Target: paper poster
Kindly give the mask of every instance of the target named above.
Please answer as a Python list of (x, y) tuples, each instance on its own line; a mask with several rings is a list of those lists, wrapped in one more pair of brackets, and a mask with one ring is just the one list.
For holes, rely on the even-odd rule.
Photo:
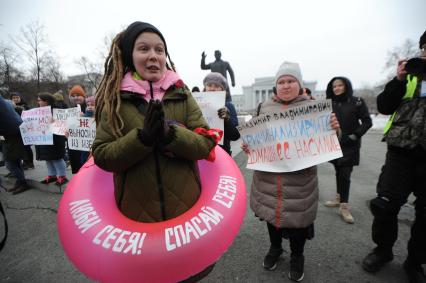
[(270, 108), (268, 112), (252, 119), (246, 123), (237, 127), (240, 132), (242, 141), (249, 145), (248, 163), (247, 168), (261, 171), (274, 172), (290, 172), (300, 170), (318, 164), (341, 157), (342, 153), (336, 133), (330, 126), (330, 117), (332, 109), (332, 105), (330, 100), (309, 100), (284, 109), (280, 106)]
[(34, 108), (29, 110), (23, 111), (21, 115), (23, 122), (20, 126), (21, 135), (24, 145), (53, 145), (53, 134), (51, 129), (52, 115), (51, 108), (49, 105), (44, 107)]
[(80, 118), (81, 114), (81, 108), (79, 104), (77, 107), (70, 108), (66, 109), (60, 109), (54, 108), (53, 111), (53, 117), (52, 130), (53, 134), (66, 136), (65, 135), (65, 134), (68, 130), (71, 124), (77, 124), (78, 122), (78, 118)]
[[(223, 131), (224, 129), (224, 120), (219, 118), (218, 114), (218, 110), (225, 106), (226, 91), (221, 91), (219, 92), (196, 92), (192, 94), (199, 106), (203, 114), (203, 116), (210, 127), (210, 128), (214, 128), (219, 129)], [(222, 139), (218, 144), (223, 144), (223, 136)]]
[(78, 119), (78, 124), (71, 124), (68, 133), (69, 133), (68, 140), (68, 145), (70, 149), (77, 150), (86, 151), (90, 151), (93, 141), (96, 135), (96, 123), (94, 118), (83, 117)]

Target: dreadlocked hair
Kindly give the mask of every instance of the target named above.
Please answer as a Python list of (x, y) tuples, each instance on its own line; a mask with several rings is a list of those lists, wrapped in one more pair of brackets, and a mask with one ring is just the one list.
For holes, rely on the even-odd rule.
[[(104, 75), (96, 93), (95, 108), (96, 106), (95, 117), (96, 123), (100, 124), (102, 112), (105, 111), (107, 115), (107, 123), (111, 125), (112, 133), (116, 138), (123, 136), (122, 131), (124, 124), (123, 120), (119, 113), (121, 103), (120, 88), (122, 79), (128, 68), (123, 64), (121, 51), (119, 47), (124, 31), (116, 35), (112, 42), (112, 44), (104, 65)], [(166, 62), (166, 68), (175, 72), (177, 71), (167, 51), (167, 58), (169, 62)]]
[(124, 69), (121, 52), (119, 45), (121, 39), (124, 32), (121, 32), (114, 37), (112, 44), (104, 65), (104, 74), (96, 94), (96, 99), (95, 103), (96, 107), (95, 116), (96, 123), (99, 124), (101, 119), (102, 112), (105, 110), (108, 124), (111, 125), (112, 133), (116, 138), (122, 136), (121, 130), (123, 129), (124, 125), (122, 118), (119, 113), (119, 109), (121, 105), (120, 90), (121, 82), (124, 75)]

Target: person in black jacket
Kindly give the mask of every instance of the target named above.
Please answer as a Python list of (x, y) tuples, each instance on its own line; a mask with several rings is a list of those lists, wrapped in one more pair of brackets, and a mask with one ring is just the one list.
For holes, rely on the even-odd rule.
[[(12, 92), (11, 95), (11, 99), (14, 106), (15, 110), (18, 114), (19, 115), (21, 115), (23, 111), (27, 110), (31, 109), (30, 108), (25, 101), (21, 93), (17, 92)], [(26, 170), (35, 168), (33, 162), (34, 158), (33, 153), (31, 146), (32, 145), (29, 145), (25, 146), (25, 153), (23, 157), (22, 169)]]
[(328, 207), (340, 207), (339, 211), (344, 221), (348, 223), (354, 223), (354, 218), (350, 212), (348, 203), (349, 199), (350, 181), (351, 174), (354, 166), (359, 165), (360, 157), (361, 138), (372, 126), (372, 121), (367, 106), (362, 98), (353, 96), (353, 91), (351, 83), (346, 77), (334, 77), (327, 85), (326, 95), (328, 99), (332, 99), (333, 111), (336, 115), (341, 127), (342, 133), (339, 140), (343, 155), (343, 157), (331, 161), (335, 168), (336, 174), (337, 195), (335, 199), (324, 203)]
[[(48, 184), (54, 181), (57, 186), (61, 186), (69, 181), (66, 177), (66, 165), (64, 160), (65, 150), (65, 142), (66, 138), (63, 136), (53, 135), (53, 145), (36, 145), (36, 160), (45, 160), (48, 172), (48, 175), (39, 183)], [(55, 100), (53, 96), (49, 93), (44, 92), (39, 94), (37, 102), (40, 107), (47, 106), (55, 106)]]
[(5, 140), (3, 146), (3, 153), (6, 167), (17, 180), (14, 186), (6, 191), (16, 194), (26, 191), (30, 188), (26, 181), (24, 172), (21, 166), (21, 160), (25, 153), (25, 150), (20, 133), (19, 126), (22, 122), (21, 117), (15, 112), (11, 101), (7, 101), (0, 95), (0, 135), (4, 136)]
[(218, 114), (219, 118), (224, 120), (224, 130), (223, 145), (219, 145), (232, 157), (231, 145), (231, 141), (235, 141), (240, 138), (240, 134), (237, 129), (238, 121), (237, 114), (230, 95), (228, 91), (228, 86), (226, 78), (219, 73), (215, 72), (211, 72), (204, 78), (203, 82), (205, 91), (226, 91), (225, 107), (218, 109)]
[(377, 246), (371, 253), (366, 256), (362, 263), (363, 269), (368, 272), (375, 272), (381, 269), (385, 263), (393, 260), (392, 248), (398, 236), (398, 214), (402, 205), (406, 203), (409, 195), (413, 193), (416, 198), (415, 203), (415, 219), (411, 229), (411, 237), (407, 244), (408, 254), (403, 266), (410, 282), (426, 282), (426, 277), (421, 264), (426, 264), (426, 125), (426, 30), (420, 38), (419, 46), (421, 50), (421, 57), (408, 60), (399, 60), (396, 77), (386, 84), (384, 91), (377, 96), (377, 107), (380, 113), (393, 116), (385, 128), (385, 139), (388, 147), (385, 163), (382, 169), (377, 185), (377, 197), (370, 201), (370, 209), (374, 217), (372, 227), (372, 239)]

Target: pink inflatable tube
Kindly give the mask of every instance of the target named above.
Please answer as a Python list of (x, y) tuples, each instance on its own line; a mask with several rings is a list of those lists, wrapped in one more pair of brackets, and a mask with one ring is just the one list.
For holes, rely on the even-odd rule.
[(177, 282), (196, 274), (218, 260), (229, 247), (240, 229), (246, 211), (246, 193), (244, 180), (235, 162), (220, 147), (216, 147), (216, 162), (199, 161), (202, 185), (202, 191), (199, 199), (193, 207), (182, 215), (167, 221), (155, 223), (142, 223), (131, 220), (122, 215), (115, 205), (112, 174), (102, 170), (95, 165), (92, 159), (87, 162), (69, 184), (60, 202), (58, 214), (58, 227), (60, 240), (68, 257), (80, 271), (93, 280), (104, 282)]

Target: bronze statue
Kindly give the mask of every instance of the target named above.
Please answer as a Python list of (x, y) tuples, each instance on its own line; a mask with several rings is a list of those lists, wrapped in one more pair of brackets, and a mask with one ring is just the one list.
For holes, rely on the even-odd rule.
[(229, 63), (225, 61), (221, 60), (221, 52), (217, 49), (214, 54), (214, 55), (216, 59), (215, 61), (206, 65), (205, 62), (206, 55), (204, 51), (202, 54), (201, 65), (201, 70), (206, 70), (211, 69), (212, 72), (216, 72), (221, 73), (227, 80), (227, 73), (228, 71), (231, 79), (231, 83), (234, 88), (235, 84), (235, 80), (234, 73)]

